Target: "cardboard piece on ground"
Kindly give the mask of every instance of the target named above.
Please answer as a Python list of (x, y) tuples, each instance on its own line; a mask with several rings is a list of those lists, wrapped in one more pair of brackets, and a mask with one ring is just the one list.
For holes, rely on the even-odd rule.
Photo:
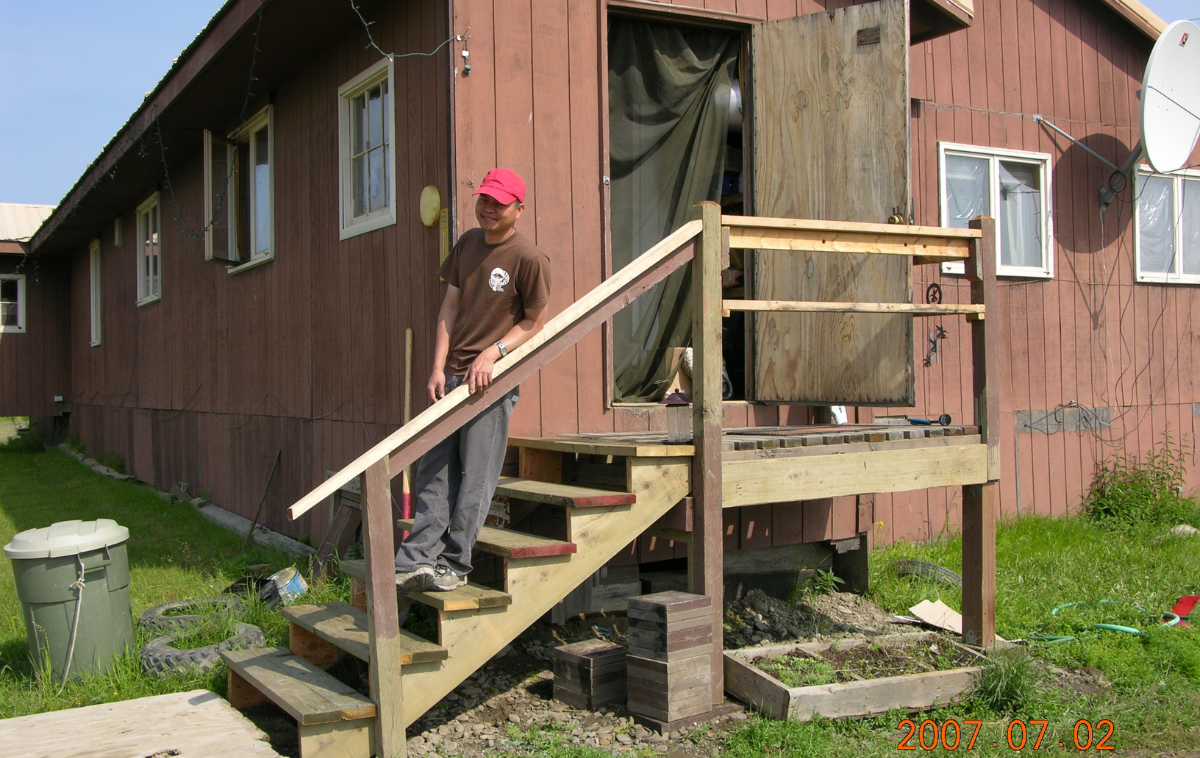
[[(962, 631), (962, 616), (940, 600), (935, 603), (927, 600), (921, 602), (908, 610), (916, 617), (927, 624), (961, 635)], [(1002, 642), (1007, 641), (996, 634), (996, 640)]]

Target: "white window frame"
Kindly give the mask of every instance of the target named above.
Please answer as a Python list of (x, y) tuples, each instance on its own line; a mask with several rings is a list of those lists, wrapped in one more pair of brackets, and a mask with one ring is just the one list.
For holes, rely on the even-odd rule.
[[(940, 223), (943, 227), (948, 226), (948, 211), (949, 207), (946, 184), (946, 153), (951, 153), (986, 159), (989, 163), (989, 180), (991, 207), (988, 214), (997, 221), (995, 247), (997, 259), (997, 276), (1003, 276), (1051, 279), (1054, 275), (1054, 260), (1053, 229), (1051, 205), (1051, 155), (1044, 153), (943, 142), (938, 142), (938, 184)], [(1000, 214), (999, 172), (999, 160), (1038, 165), (1041, 180), (1042, 246), (1042, 267), (1003, 265), (1002, 260)], [(942, 273), (965, 275), (965, 264), (960, 262), (942, 263)]]
[(100, 346), (102, 337), (101, 320), (101, 247), (99, 239), (95, 239), (89, 246), (90, 286), (90, 346)]
[(0, 281), (11, 280), (17, 281), (17, 324), (13, 326), (0, 325), (0, 334), (21, 334), (26, 333), (26, 276), (22, 274), (0, 274)]
[[(162, 239), (161, 210), (159, 192), (152, 195), (137, 208), (137, 232), (135, 258), (137, 266), (137, 305), (140, 306), (159, 301), (161, 297), (162, 263)], [(147, 256), (144, 244), (148, 221), (153, 218), (157, 236), (156, 246), (157, 270), (152, 273), (145, 272), (145, 263)]]
[[(213, 260), (213, 235), (219, 233), (213, 222), (215, 214), (222, 212), (227, 214), (227, 249), (236, 253), (238, 263), (226, 263), (228, 274), (234, 274), (273, 260), (275, 256), (275, 215), (274, 148), (275, 144), (273, 106), (267, 105), (238, 128), (227, 134), (226, 141), (236, 146), (246, 143), (248, 147), (246, 171), (250, 172), (247, 181), (248, 192), (246, 217), (249, 228), (247, 232), (248, 250), (240, 250), (238, 181), (229, 185), (224, 209), (215, 207), (213, 201), (212, 161), (209, 157), (210, 141), (217, 138), (210, 131), (205, 134), (204, 186), (205, 214), (208, 225), (205, 231), (206, 259)], [(268, 213), (268, 243), (265, 250), (258, 252), (257, 226), (255, 222), (258, 210), (253, 173), (256, 164), (258, 148), (254, 136), (265, 129), (267, 133)], [(230, 151), (226, 167), (226, 177), (232, 177), (237, 153)]]
[(1200, 284), (1200, 274), (1183, 274), (1182, 246), (1183, 240), (1182, 207), (1184, 181), (1200, 181), (1200, 170), (1181, 170), (1165, 174), (1157, 173), (1149, 165), (1139, 164), (1134, 185), (1136, 194), (1140, 194), (1139, 186), (1141, 177), (1150, 176), (1171, 179), (1173, 184), (1173, 203), (1171, 214), (1174, 221), (1174, 238), (1172, 244), (1173, 248), (1175, 273), (1162, 274), (1154, 272), (1143, 272), (1141, 261), (1141, 215), (1138, 201), (1135, 197), (1134, 206), (1135, 272), (1137, 281), (1143, 283)]
[[(344, 240), (354, 236), (396, 224), (396, 152), (394, 67), (391, 60), (384, 58), (338, 88), (339, 132), (339, 239)], [(353, 216), (353, 192), (351, 150), (351, 102), (354, 98), (386, 80), (389, 101), (384, 114), (387, 126), (389, 159), (386, 163), (388, 201), (385, 206), (377, 210), (357, 217)]]

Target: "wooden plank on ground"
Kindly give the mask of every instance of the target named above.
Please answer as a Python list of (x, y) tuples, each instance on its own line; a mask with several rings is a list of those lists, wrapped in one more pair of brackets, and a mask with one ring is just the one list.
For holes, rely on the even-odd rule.
[(376, 704), (322, 670), (293, 654), (286, 648), (257, 649), (221, 651), (221, 656), (228, 666), (303, 725), (372, 718), (376, 712)]
[(132, 756), (172, 755), (178, 758), (208, 758), (226, 755), (241, 758), (281, 758), (267, 743), (267, 736), (219, 696), (206, 690), (191, 691), (96, 705), (0, 720), (0, 758), (106, 758)]

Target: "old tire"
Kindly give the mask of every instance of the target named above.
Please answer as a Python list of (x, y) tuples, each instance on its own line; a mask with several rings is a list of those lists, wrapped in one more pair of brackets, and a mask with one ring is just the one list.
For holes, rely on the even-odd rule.
[(955, 587), (962, 587), (962, 580), (959, 574), (932, 563), (914, 560), (904, 560), (895, 562), (896, 573), (900, 576), (910, 575)]
[(214, 597), (192, 598), (165, 603), (148, 609), (141, 614), (138, 621), (138, 628), (161, 634), (183, 631), (199, 625), (201, 621), (200, 615), (165, 615), (169, 612), (209, 605), (216, 606), (223, 606), (232, 613), (240, 614), (244, 609), (241, 599), (234, 595), (223, 595)]
[(266, 639), (260, 628), (251, 624), (238, 623), (236, 634), (219, 643), (191, 649), (177, 649), (172, 644), (179, 634), (169, 634), (155, 639), (140, 650), (139, 655), (143, 670), (150, 675), (161, 678), (173, 673), (181, 673), (193, 669), (204, 671), (211, 669), (219, 660), (220, 650), (258, 648), (266, 646)]

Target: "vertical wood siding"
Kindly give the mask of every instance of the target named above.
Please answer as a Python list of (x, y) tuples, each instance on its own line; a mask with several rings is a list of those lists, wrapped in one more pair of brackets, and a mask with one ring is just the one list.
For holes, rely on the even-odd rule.
[(55, 396), (66, 396), (70, 387), (70, 349), (68, 339), (72, 281), (66, 262), (58, 259), (33, 258), (27, 259), (22, 255), (0, 254), (0, 273), (7, 274), (17, 273), (25, 275), (25, 333), (0, 333), (0, 416), (58, 416), (58, 408), (54, 401)]
[[(380, 59), (360, 26), (325, 49), (274, 92), (275, 260), (231, 276), (222, 265), (204, 262), (203, 239), (188, 233), (175, 211), (195, 230), (203, 225), (202, 165), (199, 155), (170, 174), (176, 205), (162, 192), (162, 301), (137, 308), (134, 264), (135, 215), (132, 207), (123, 215), (124, 245), (114, 248), (111, 231), (101, 235), (104, 332), (101, 347), (88, 347), (88, 257), (85, 249), (72, 256), (74, 297), (70, 327), (72, 429), (93, 453), (117, 452), (137, 477), (165, 488), (182, 481), (223, 507), (253, 518), (277, 452), (282, 451), (280, 469), (268, 495), (262, 523), (289, 534), (322, 533), (328, 514), (317, 509), (298, 524), (287, 524), (282, 510), (323, 478), (326, 470), (340, 468), (403, 422), (405, 328), (415, 330), (414, 393), (418, 406), (430, 367), (430, 338), (440, 296), (437, 278), (438, 232), (419, 223), (418, 201), (422, 187), (434, 184), (448, 198), (447, 48), (439, 56), (396, 58), (394, 88), (397, 225), (338, 241), (338, 87)], [(383, 5), (371, 14), (373, 39), (384, 49), (398, 53), (431, 51), (448, 37), (447, 4), (421, 0)]]

